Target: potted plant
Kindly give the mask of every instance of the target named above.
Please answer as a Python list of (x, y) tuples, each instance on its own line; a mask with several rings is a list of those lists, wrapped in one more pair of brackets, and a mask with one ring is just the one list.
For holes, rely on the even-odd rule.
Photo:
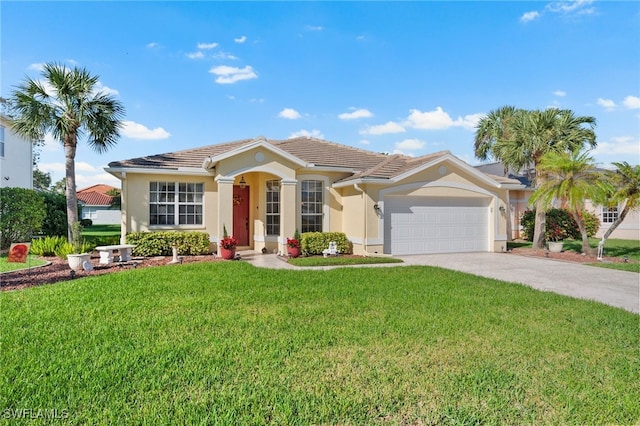
[(287, 251), (289, 256), (295, 258), (299, 257), (301, 254), (301, 249), (300, 236), (297, 228), (295, 232), (293, 238), (287, 238)]
[(238, 243), (237, 239), (232, 236), (228, 236), (226, 226), (223, 225), (223, 237), (219, 244), (219, 254), (223, 259), (228, 260), (235, 259), (236, 249)]
[(90, 260), (91, 254), (91, 246), (85, 242), (82, 236), (82, 226), (79, 221), (72, 225), (73, 243), (68, 243), (59, 249), (62, 253), (66, 255), (69, 266), (73, 271), (79, 271), (83, 269), (89, 268), (91, 264)]
[(548, 247), (549, 251), (554, 253), (558, 253), (562, 252), (563, 246), (563, 242), (564, 232), (562, 228), (559, 224), (554, 221), (550, 222), (552, 223), (547, 223), (546, 232), (546, 236), (548, 243)]

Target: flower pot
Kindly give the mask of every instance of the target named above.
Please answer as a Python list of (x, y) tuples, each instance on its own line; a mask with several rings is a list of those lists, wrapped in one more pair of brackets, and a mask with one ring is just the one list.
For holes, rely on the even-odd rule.
[(563, 242), (556, 242), (550, 241), (548, 244), (548, 248), (550, 252), (557, 253), (558, 253), (562, 252), (563, 246)]
[(71, 254), (67, 255), (68, 263), (70, 268), (75, 271), (79, 271), (83, 269), (84, 262), (90, 262), (90, 253), (83, 253), (81, 254)]
[(231, 249), (220, 247), (219, 250), (220, 257), (226, 260), (231, 260), (235, 258), (236, 251), (235, 247)]
[(288, 247), (288, 255), (291, 257), (296, 258), (300, 256), (301, 254), (301, 248), (299, 247)]

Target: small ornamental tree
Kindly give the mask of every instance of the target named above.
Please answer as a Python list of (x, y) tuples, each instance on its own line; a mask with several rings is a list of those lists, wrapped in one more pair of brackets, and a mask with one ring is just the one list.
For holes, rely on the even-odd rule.
[(0, 188), (0, 249), (6, 249), (14, 242), (21, 242), (30, 240), (32, 236), (40, 231), (46, 213), (44, 200), (40, 194), (33, 190), (21, 188), (10, 188)]

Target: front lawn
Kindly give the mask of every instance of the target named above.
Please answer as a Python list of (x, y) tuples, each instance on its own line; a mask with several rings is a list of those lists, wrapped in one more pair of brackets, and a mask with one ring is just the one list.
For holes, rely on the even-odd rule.
[(373, 257), (351, 256), (331, 256), (327, 257), (319, 256), (311, 256), (309, 257), (301, 257), (288, 259), (288, 262), (293, 265), (302, 267), (323, 266), (339, 266), (354, 265), (377, 264), (400, 263), (404, 262), (401, 259), (389, 257)]
[(19, 270), (37, 266), (43, 265), (47, 262), (36, 256), (32, 255), (28, 255), (27, 260), (25, 263), (8, 262), (8, 255), (4, 254), (0, 256), (0, 272), (7, 272)]
[[(132, 270), (1, 294), (0, 405), (8, 415), (19, 409), (49, 409), (66, 416), (65, 423), (79, 424), (415, 424), (634, 424), (640, 417), (640, 366), (638, 316), (620, 309), (444, 269), (412, 266), (395, 268), (342, 268), (325, 271), (263, 269), (241, 262), (213, 262)], [(12, 422), (5, 414), (0, 422)]]

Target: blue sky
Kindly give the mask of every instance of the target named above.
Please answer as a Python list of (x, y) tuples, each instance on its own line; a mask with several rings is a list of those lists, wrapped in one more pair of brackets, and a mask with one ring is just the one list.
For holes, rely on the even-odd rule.
[[(1, 2), (1, 97), (6, 97), (27, 76), (38, 77), (42, 64), (53, 61), (86, 68), (100, 78), (101, 88), (117, 97), (126, 107), (126, 124), (117, 147), (99, 156), (82, 143), (77, 151), (76, 168), (79, 189), (97, 183), (120, 184), (103, 170), (107, 162), (260, 136), (279, 140), (304, 134), (377, 152), (400, 152), (414, 157), (446, 149), (474, 166), (480, 162), (473, 157), (474, 125), (483, 114), (507, 104), (529, 109), (565, 108), (597, 118), (598, 147), (592, 154), (604, 167), (612, 161), (640, 162), (640, 2), (580, 1), (560, 2), (143, 2)], [(41, 170), (50, 171), (54, 182), (63, 177), (64, 155), (60, 143), (47, 139), (39, 164)]]

